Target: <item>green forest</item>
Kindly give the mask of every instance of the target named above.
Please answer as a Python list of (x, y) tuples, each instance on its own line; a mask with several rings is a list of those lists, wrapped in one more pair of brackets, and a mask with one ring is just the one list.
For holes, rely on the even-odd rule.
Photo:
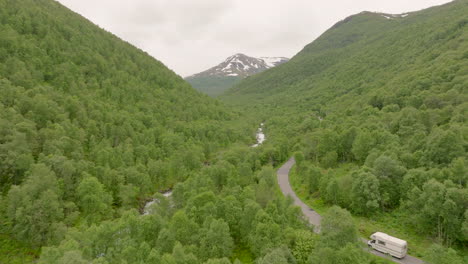
[[(468, 224), (467, 98), (468, 76), (468, 2), (464, 0), (410, 14), (407, 18), (388, 20), (375, 13), (362, 13), (339, 22), (287, 63), (244, 80), (217, 100), (194, 90), (189, 83), (148, 54), (102, 29), (53, 0), (0, 0), (0, 263), (93, 264), (117, 263), (210, 264), (387, 264), (392, 262), (367, 253), (358, 239), (363, 235), (355, 217), (371, 219), (383, 216), (401, 222), (402, 226), (430, 243), (418, 256), (433, 264), (467, 264)], [(282, 196), (276, 181), (276, 169), (292, 156), (296, 158), (294, 186), (302, 191), (304, 198), (323, 203), (324, 212), (320, 234), (315, 234), (291, 198)], [(257, 128), (263, 121), (268, 140), (258, 148), (252, 148)], [(153, 201), (149, 213), (144, 209), (148, 201)]]
[(455, 1), (446, 5), (412, 13), (405, 17), (388, 19), (377, 13), (364, 12), (341, 21), (304, 49), (288, 63), (247, 79), (223, 96), (224, 101), (237, 105), (252, 105), (253, 110), (264, 114), (268, 133), (276, 137), (293, 137), (296, 162), (294, 184), (297, 191), (312, 204), (324, 209), (337, 205), (350, 211), (356, 218), (370, 222), (386, 220), (382, 225), (405, 234), (408, 230), (419, 239), (453, 248), (466, 258), (468, 247), (468, 166), (467, 162), (468, 58), (468, 1)]

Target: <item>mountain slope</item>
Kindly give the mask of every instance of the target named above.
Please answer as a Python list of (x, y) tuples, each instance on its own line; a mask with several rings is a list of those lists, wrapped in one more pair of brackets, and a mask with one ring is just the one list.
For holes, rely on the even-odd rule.
[(218, 65), (208, 70), (188, 77), (189, 78), (203, 77), (214, 76), (220, 76), (224, 77), (229, 76), (234, 76), (245, 77), (259, 73), (268, 69), (279, 65), (289, 60), (283, 57), (266, 57), (256, 58), (247, 56), (239, 53), (229, 57), (224, 61)]
[(256, 58), (247, 56), (239, 53), (229, 57), (220, 64), (205, 71), (188, 77), (186, 79), (194, 88), (211, 96), (216, 96), (221, 94), (243, 78), (256, 74), (279, 65), (288, 61), (288, 59), (283, 57), (266, 57)]
[[(31, 154), (36, 160), (46, 149), (50, 155), (56, 153), (71, 155), (58, 146), (51, 149), (46, 148), (47, 140), (38, 138), (41, 130), (55, 130), (65, 126), (71, 131), (61, 131), (59, 135), (68, 137), (81, 146), (79, 152), (83, 157), (90, 158), (86, 153), (94, 153), (94, 148), (118, 148), (130, 143), (136, 147), (148, 140), (153, 140), (153, 158), (167, 156), (176, 151), (181, 145), (165, 150), (158, 154), (165, 136), (177, 135), (181, 140), (190, 138), (193, 123), (208, 124), (232, 119), (233, 115), (217, 102), (193, 90), (190, 85), (154, 58), (93, 25), (83, 18), (65, 9), (57, 2), (46, 0), (21, 2), (1, 0), (1, 11), (0, 75), (2, 88), (1, 98), (3, 118), (11, 121), (18, 118), (29, 124), (37, 136), (26, 137), (26, 141), (31, 147)], [(11, 174), (22, 174), (13, 167), (4, 166), (2, 172), (2, 183), (11, 179)], [(20, 128), (10, 127), (1, 134), (3, 139), (10, 138)], [(69, 135), (73, 130), (82, 131), (83, 135)], [(205, 140), (200, 134), (194, 141), (200, 143)], [(144, 139), (143, 134), (154, 132), (152, 137)], [(98, 147), (101, 142), (104, 146)]]
[[(216, 101), (197, 92), (158, 61), (101, 29), (52, 0), (0, 0), (0, 188), (0, 263), (72, 263), (229, 263), (239, 258), (248, 263), (318, 263), (325, 258), (341, 263), (382, 263), (364, 252), (357, 243), (357, 231), (348, 212), (335, 206), (323, 217), (321, 238), (312, 233), (290, 200), (277, 195), (274, 168), (287, 158), (294, 136), (288, 133), (280, 140), (273, 138), (279, 124), (291, 124), (292, 128), (307, 135), (305, 143), (295, 149), (304, 147), (306, 159), (301, 166), (299, 154), (297, 172), (301, 174), (315, 156), (322, 166), (333, 164), (335, 156), (355, 158), (358, 165), (370, 148), (366, 143), (381, 144), (365, 162), (369, 167), (359, 175), (365, 180), (353, 182), (353, 186), (370, 178), (379, 176), (385, 189), (392, 186), (387, 180), (404, 172), (393, 156), (404, 157), (405, 166), (417, 166), (421, 156), (424, 162), (437, 162), (430, 170), (415, 170), (406, 180), (408, 188), (414, 186), (408, 206), (418, 218), (415, 222), (429, 230), (439, 230), (439, 236), (451, 238), (454, 244), (462, 240), (459, 230), (463, 220), (459, 213), (464, 197), (458, 186), (465, 184), (464, 175), (463, 161), (453, 164), (449, 161), (460, 152), (460, 146), (465, 146), (456, 129), (448, 129), (449, 125), (457, 126), (464, 117), (460, 114), (448, 122), (447, 116), (460, 110), (458, 100), (463, 100), (456, 90), (440, 98), (430, 98), (420, 112), (404, 109), (400, 113), (396, 105), (387, 105), (378, 110), (385, 101), (371, 97), (371, 106), (344, 111), (339, 104), (323, 107), (319, 121), (315, 112), (274, 104), (251, 120)], [(343, 195), (334, 186), (350, 188), (349, 176), (338, 180), (332, 168), (324, 171), (311, 166), (307, 173), (314, 176), (330, 171), (320, 182), (327, 201), (347, 202), (353, 197), (353, 211), (368, 204), (359, 201), (374, 198), (369, 204), (370, 209), (382, 204), (383, 210), (392, 210), (395, 189), (382, 195), (385, 199), (363, 196), (377, 191)], [(264, 131), (273, 137), (257, 148), (248, 147), (259, 119), (285, 110), (297, 116), (280, 115), (276, 118), (267, 118)], [(424, 149), (410, 156), (406, 152), (373, 159), (382, 148), (389, 151), (408, 146), (417, 149), (422, 144)], [(359, 134), (353, 156), (349, 152), (349, 142), (353, 141), (353, 126), (358, 127), (368, 134)], [(400, 143), (387, 134), (395, 131), (410, 143)], [(152, 204), (151, 213), (141, 215), (143, 204)], [(311, 129), (324, 129), (319, 141)], [(158, 193), (168, 189), (172, 190), (170, 198)], [(413, 120), (419, 113), (424, 117), (422, 124)], [(373, 135), (388, 125), (390, 132)], [(420, 187), (427, 177), (438, 178)], [(444, 221), (447, 215), (456, 215), (453, 221)], [(424, 141), (426, 133), (431, 133), (427, 145)], [(307, 117), (296, 126), (297, 117)], [(446, 176), (453, 180), (440, 183)], [(363, 103), (353, 96), (352, 102)]]
[[(248, 263), (270, 263), (278, 259), (294, 263), (296, 254), (304, 264), (317, 239), (299, 217), (298, 211), (290, 201), (276, 194), (273, 167), (286, 158), (287, 150), (273, 152), (263, 146), (250, 148), (259, 121), (257, 117), (251, 120), (205, 95), (199, 93), (155, 59), (101, 29), (52, 0), (0, 0), (0, 263), (22, 263), (57, 264), (66, 263), (230, 263), (238, 258)], [(356, 240), (352, 235), (345, 252), (360, 256), (360, 264), (376, 263), (352, 243)], [(341, 221), (352, 224), (345, 212), (339, 212)], [(145, 204), (151, 207), (147, 214), (140, 214)], [(172, 189), (170, 198), (158, 193)]]
[[(416, 230), (419, 235), (417, 241), (426, 241), (409, 248), (424, 256), (428, 244), (436, 238), (458, 248), (465, 254), (467, 237), (463, 230), (468, 225), (466, 164), (468, 145), (468, 125), (466, 121), (468, 74), (468, 1), (458, 0), (448, 4), (402, 15), (394, 15), (366, 12), (352, 16), (336, 24), (316, 40), (308, 45), (286, 64), (243, 80), (221, 97), (224, 101), (241, 106), (250, 112), (262, 114), (270, 140), (276, 138), (295, 146), (301, 150), (306, 160), (298, 181), (311, 197), (347, 208), (357, 215), (371, 216), (390, 211), (390, 221), (402, 223), (400, 227), (387, 227), (390, 231), (406, 235)], [(453, 209), (450, 214), (442, 213), (449, 208)], [(368, 237), (371, 229), (362, 233)]]
[(194, 90), (191, 86), (161, 63), (147, 54), (94, 25), (53, 0), (0, 0), (0, 119), (0, 263), (15, 263), (9, 258), (16, 252), (7, 246), (24, 244), (32, 248), (59, 243), (69, 227), (95, 224), (118, 217), (123, 211), (138, 208), (143, 199), (161, 190), (170, 188), (187, 177), (213, 157), (214, 152), (238, 141), (251, 142), (255, 128), (252, 124), (250, 131), (237, 124), (238, 114), (205, 95)]
[[(392, 19), (387, 19), (385, 14), (366, 12), (352, 16), (338, 23), (313, 42), (308, 45), (287, 63), (280, 67), (250, 78), (231, 90), (230, 94), (235, 95), (249, 94), (253, 93), (257, 94), (272, 95), (272, 90), (280, 89), (273, 94), (282, 90), (287, 90), (296, 84), (326, 79), (333, 79), (333, 71), (361, 73), (365, 69), (366, 73), (403, 72), (400, 66), (410, 68), (414, 63), (418, 63), (427, 68), (432, 65), (425, 65), (415, 59), (433, 59), (440, 55), (440, 51), (447, 50), (453, 37), (457, 37), (459, 42), (463, 40), (466, 21), (461, 10), (455, 10), (454, 5), (464, 7), (464, 1), (457, 1), (455, 3), (440, 7), (432, 8), (419, 12), (412, 13)], [(309, 86), (301, 86), (305, 90), (312, 91), (314, 87), (310, 83)], [(334, 81), (349, 87), (346, 80), (341, 80)], [(457, 48), (464, 49), (463, 43), (458, 43)], [(356, 80), (360, 81), (359, 78), (347, 78), (352, 81)], [(391, 76), (384, 76), (384, 80), (390, 79)], [(449, 17), (450, 13), (454, 13), (455, 17)], [(340, 77), (345, 74), (334, 74)], [(372, 81), (378, 79), (373, 77)]]

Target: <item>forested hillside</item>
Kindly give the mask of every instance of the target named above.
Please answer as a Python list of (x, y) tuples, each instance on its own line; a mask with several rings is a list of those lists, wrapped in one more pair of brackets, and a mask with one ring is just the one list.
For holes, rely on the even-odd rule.
[[(316, 259), (325, 256), (349, 263), (385, 263), (372, 257), (359, 248), (355, 229), (348, 213), (337, 208), (330, 216), (329, 232), (318, 238), (300, 217), (300, 212), (290, 200), (278, 195), (273, 167), (288, 157), (289, 149), (269, 146), (251, 147), (260, 118), (249, 118), (196, 91), (157, 60), (96, 26), (52, 0), (0, 0), (0, 263), (162, 263), (166, 264), (205, 263), (306, 263), (313, 251)], [(152, 198), (154, 203), (147, 213), (142, 214), (142, 206)], [(171, 197), (162, 196), (160, 192), (173, 188)], [(345, 234), (347, 239), (343, 240), (335, 235)], [(339, 215), (341, 222), (332, 221)]]
[(260, 113), (265, 119), (266, 132), (273, 138), (289, 138), (295, 145), (300, 162), (296, 168), (299, 180), (297, 188), (306, 191), (305, 196), (318, 204), (323, 203), (327, 206), (338, 205), (349, 210), (355, 215), (374, 223), (383, 217), (392, 223), (388, 230), (415, 233), (426, 240), (453, 247), (466, 254), (468, 239), (468, 194), (467, 147), (468, 127), (467, 123), (468, 97), (468, 1), (459, 0), (445, 5), (403, 15), (393, 15), (365, 12), (350, 17), (338, 23), (305, 48), (287, 63), (245, 80), (222, 97), (224, 101), (246, 107), (250, 111)]
[[(145, 181), (151, 180), (160, 188), (168, 187), (188, 169), (160, 160), (184, 159), (205, 160), (217, 149), (239, 139), (250, 140), (244, 131), (236, 131), (225, 125), (239, 115), (228, 110), (218, 102), (196, 92), (189, 85), (159, 62), (110, 34), (98, 28), (52, 1), (5, 1), (1, 0), (0, 80), (1, 90), (1, 166), (0, 181), (3, 191), (8, 190), (11, 184), (21, 184), (32, 164), (41, 161), (68, 175), (71, 179), (78, 180), (71, 175), (84, 172), (109, 177), (113, 173), (132, 174), (137, 171), (144, 172), (150, 167), (164, 169), (167, 174), (158, 178), (141, 180), (132, 184), (144, 193), (150, 191)], [(71, 191), (75, 186), (66, 179), (63, 185)], [(108, 187), (120, 188), (118, 182), (108, 182)], [(129, 171), (125, 173), (117, 168), (124, 168)]]
[(241, 125), (238, 114), (192, 89), (188, 84), (158, 61), (92, 24), (54, 1), (46, 0), (0, 0), (0, 117), (0, 229), (2, 244), (0, 263), (12, 263), (13, 259), (3, 258), (16, 252), (7, 245), (16, 241), (32, 249), (61, 242), (67, 228), (95, 224), (118, 217), (126, 210), (132, 208), (138, 209), (143, 199), (159, 191), (168, 189), (186, 178), (212, 159), (215, 152), (236, 142), (252, 142), (256, 124)]
[[(226, 100), (242, 106), (244, 113), (197, 92), (185, 81), (152, 57), (94, 25), (53, 0), (0, 0), (0, 263), (100, 263), (227, 264), (231, 263), (282, 264), (328, 263), (367, 264), (389, 263), (363, 251), (351, 214), (335, 205), (347, 208), (355, 214), (371, 216), (401, 210), (407, 219), (404, 224), (413, 226), (435, 241), (461, 249), (467, 244), (466, 138), (467, 36), (466, 1), (459, 1), (446, 6), (392, 19), (383, 18), (380, 14), (365, 13), (341, 22), (288, 63), (247, 80), (236, 88)], [(296, 171), (312, 194), (323, 198), (330, 207), (322, 220), (321, 235), (314, 234), (290, 199), (279, 194), (274, 169), (291, 155), (293, 149), (298, 150)], [(425, 257), (433, 263), (463, 263), (453, 251), (435, 245)], [(251, 147), (258, 124), (263, 121), (268, 137), (267, 142), (256, 148)], [(151, 199), (154, 204), (143, 214), (143, 206)], [(171, 189), (171, 196), (160, 194)]]

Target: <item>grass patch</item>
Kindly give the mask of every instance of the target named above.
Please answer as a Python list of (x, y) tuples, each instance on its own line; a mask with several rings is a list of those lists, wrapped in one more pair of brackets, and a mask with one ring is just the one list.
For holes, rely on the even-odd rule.
[(0, 263), (16, 264), (33, 263), (37, 260), (40, 250), (38, 249), (33, 249), (25, 245), (8, 235), (0, 234)]
[(295, 164), (291, 169), (289, 173), (289, 180), (292, 188), (298, 197), (305, 203), (315, 210), (317, 213), (322, 214), (326, 213), (326, 211), (331, 207), (327, 205), (321, 199), (313, 197), (310, 195), (307, 187), (303, 179), (296, 174)]
[[(394, 264), (396, 263), (391, 260), (381, 257), (373, 255), (374, 254), (368, 254), (370, 255), (372, 260), (373, 260), (373, 263), (378, 264)], [(389, 258), (391, 258), (390, 256)]]
[(377, 231), (380, 231), (405, 240), (408, 242), (408, 254), (420, 258), (424, 258), (426, 249), (436, 242), (418, 234), (410, 228), (399, 223), (404, 223), (406, 215), (395, 212), (391, 213), (384, 213), (375, 215), (370, 217), (354, 216), (353, 217), (358, 228), (359, 233), (363, 236), (367, 238), (373, 233)]
[(233, 256), (232, 254), (231, 261), (234, 262), (237, 258), (241, 263), (246, 264), (254, 264), (254, 257), (251, 252), (249, 248), (244, 245), (236, 245), (236, 246), (233, 251)]

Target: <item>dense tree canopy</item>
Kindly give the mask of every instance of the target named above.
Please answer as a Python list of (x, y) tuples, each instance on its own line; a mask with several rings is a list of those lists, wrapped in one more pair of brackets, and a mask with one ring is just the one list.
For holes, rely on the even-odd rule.
[(289, 148), (303, 153), (296, 154), (297, 164), (295, 171), (300, 179), (300, 190), (306, 188), (309, 198), (324, 201), (328, 206), (338, 205), (349, 210), (355, 215), (373, 218), (382, 214), (396, 212), (406, 219), (402, 224), (415, 231), (424, 238), (461, 249), (466, 253), (466, 209), (468, 205), (466, 164), (468, 145), (468, 128), (466, 118), (468, 77), (468, 35), (467, 24), (468, 1), (456, 0), (448, 4), (400, 16), (392, 16), (379, 13), (365, 12), (352, 16), (338, 23), (305, 48), (287, 63), (260, 74), (251, 77), (240, 83), (221, 97), (227, 103), (243, 106), (264, 115), (267, 130), (273, 141), (286, 137), (288, 141), (275, 141), (277, 145), (288, 143)]
[[(223, 99), (242, 106), (244, 112), (198, 93), (160, 62), (96, 26), (52, 0), (0, 0), (0, 189), (0, 250), (10, 243), (34, 250), (32, 256), (40, 263), (111, 263), (220, 264), (248, 262), (265, 263), (380, 263), (359, 247), (356, 228), (347, 209), (355, 214), (369, 216), (384, 211), (403, 210), (420, 231), (448, 245), (466, 245), (468, 229), (466, 156), (467, 144), (466, 108), (467, 58), (466, 1), (459, 0), (444, 6), (411, 14), (406, 18), (384, 19), (380, 14), (364, 13), (342, 21), (284, 65), (243, 81)], [(290, 199), (280, 196), (276, 186), (275, 169), (294, 152), (298, 163), (295, 170), (303, 179), (309, 193), (333, 206), (324, 217), (321, 235), (314, 234)], [(458, 253), (435, 245), (427, 256), (436, 263), (445, 263), (437, 255), (443, 255), (457, 264)], [(258, 148), (251, 147), (258, 124), (264, 120), (269, 140)], [(21, 263), (13, 257), (7, 256), (6, 262)], [(172, 189), (172, 196), (158, 194)], [(142, 209), (151, 200), (150, 210)]]

